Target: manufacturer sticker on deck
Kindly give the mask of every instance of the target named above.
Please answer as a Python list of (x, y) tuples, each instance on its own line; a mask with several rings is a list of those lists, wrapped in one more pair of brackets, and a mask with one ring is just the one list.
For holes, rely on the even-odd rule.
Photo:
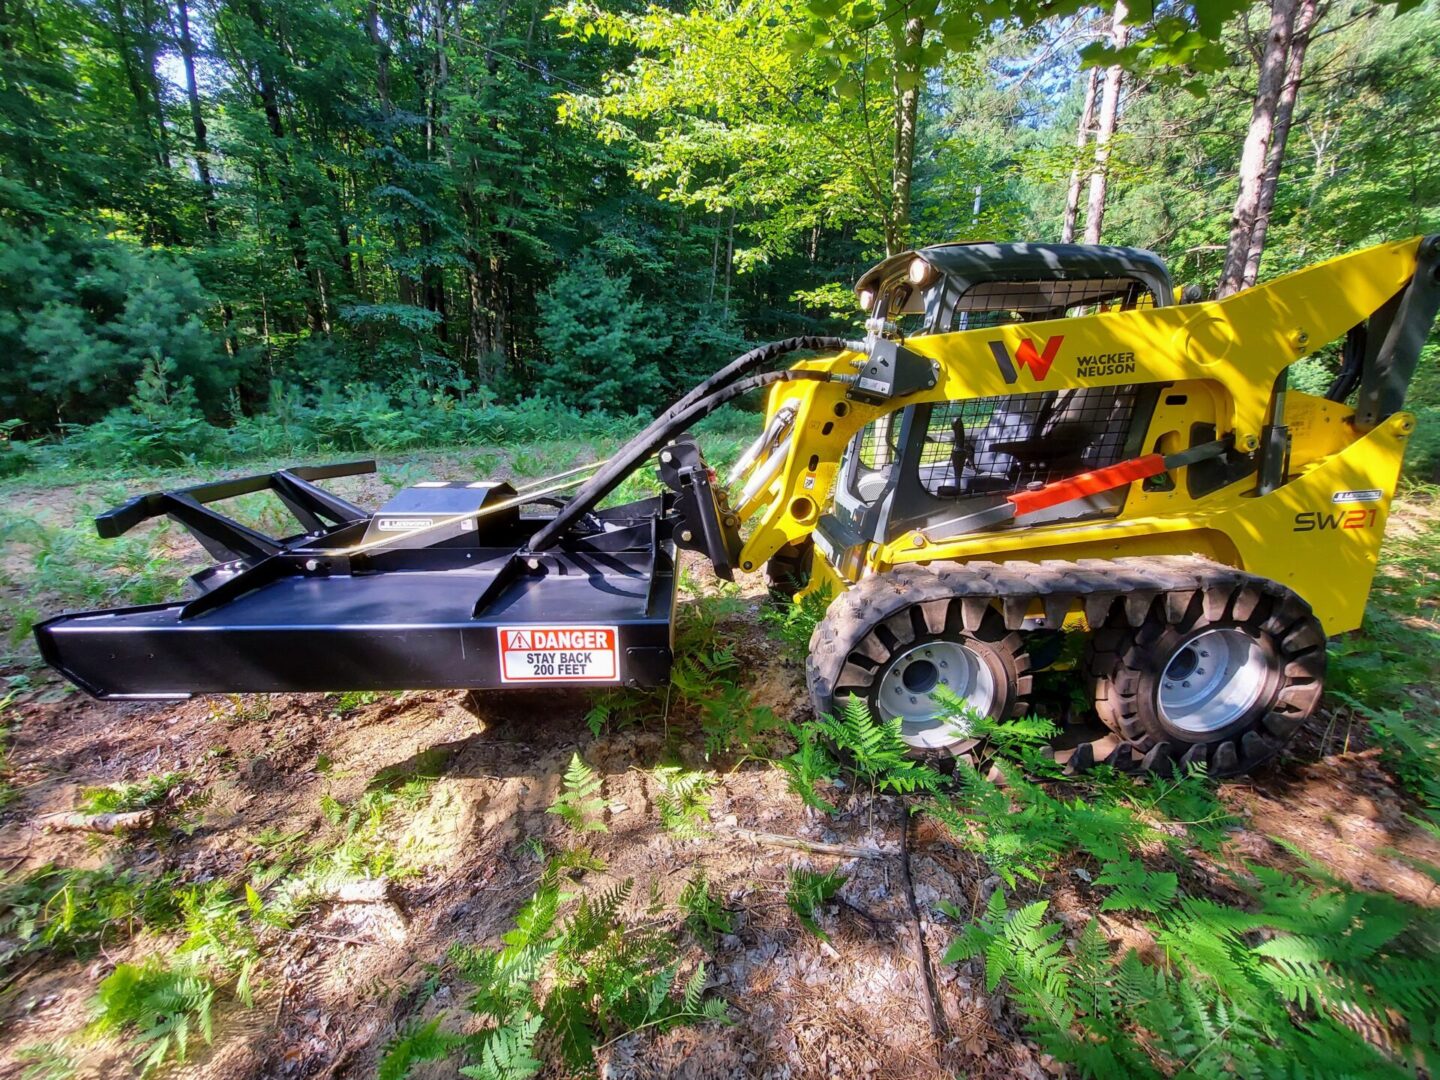
[(521, 627), (499, 627), (500, 675), (504, 682), (619, 681), (618, 628), (611, 626), (575, 626), (553, 627), (525, 626)]

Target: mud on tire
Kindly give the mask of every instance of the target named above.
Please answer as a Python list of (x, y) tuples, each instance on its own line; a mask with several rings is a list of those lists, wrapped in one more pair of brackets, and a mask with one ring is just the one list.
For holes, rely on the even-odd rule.
[(1323, 692), (1327, 641), (1319, 622), (1303, 599), (1277, 583), (1252, 579), (1235, 585), (1168, 593), (1156, 597), (1140, 625), (1131, 627), (1122, 616), (1113, 617), (1093, 633), (1086, 660), (1099, 718), (1144, 758), (1145, 768), (1161, 770), (1172, 764), (1204, 763), (1215, 776), (1236, 776), (1250, 771), (1277, 754), (1315, 710)]
[[(867, 579), (835, 600), (811, 637), (806, 677), (815, 714), (832, 713), (847, 696), (861, 697), (877, 718), (890, 718), (903, 708), (915, 715), (902, 718), (902, 735), (918, 755), (961, 751), (971, 740), (924, 721), (925, 680), (912, 680), (913, 692), (897, 693), (907, 674), (925, 673), (942, 682), (941, 664), (961, 651), (988, 704), (981, 709), (997, 719), (1024, 716), (1031, 685), (1029, 657), (1024, 652), (1022, 634), (1006, 630), (1003, 618), (984, 598), (965, 597), (963, 585), (948, 579), (945, 569), (902, 567)], [(880, 699), (883, 686), (898, 700), (887, 703)]]

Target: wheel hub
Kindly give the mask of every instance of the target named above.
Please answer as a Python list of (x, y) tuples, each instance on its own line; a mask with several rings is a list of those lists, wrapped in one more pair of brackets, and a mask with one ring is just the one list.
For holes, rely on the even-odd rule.
[(976, 652), (961, 642), (932, 641), (910, 647), (897, 655), (880, 681), (877, 702), (882, 718), (901, 721), (901, 736), (911, 745), (922, 748), (943, 746), (964, 735), (963, 721), (947, 717), (941, 722), (943, 711), (934, 694), (946, 689), (980, 714), (988, 714), (994, 705), (995, 680), (988, 666)]
[(1184, 735), (1207, 736), (1226, 728), (1251, 710), (1264, 688), (1270, 665), (1258, 642), (1243, 631), (1231, 628), (1220, 628), (1204, 632), (1186, 642), (1172, 654), (1163, 672), (1157, 697), (1158, 710), (1165, 721)]

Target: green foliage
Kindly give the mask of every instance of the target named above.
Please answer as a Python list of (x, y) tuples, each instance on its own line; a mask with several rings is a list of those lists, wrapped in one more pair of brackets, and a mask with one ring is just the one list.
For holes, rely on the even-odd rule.
[(818, 921), (822, 907), (837, 893), (847, 880), (847, 876), (837, 871), (825, 874), (802, 868), (791, 868), (788, 872), (787, 904), (804, 926), (814, 935), (824, 941), (830, 940), (828, 934), (823, 930)]
[(70, 1080), (77, 1072), (76, 1060), (62, 1042), (30, 1045), (20, 1050), (16, 1055), (18, 1061), (26, 1063), (19, 1075), (21, 1080)]
[(851, 695), (845, 699), (838, 714), (822, 716), (817, 725), (820, 736), (832, 744), (841, 761), (860, 783), (874, 790), (902, 794), (921, 792), (939, 792), (944, 780), (935, 769), (910, 757), (908, 745), (900, 737), (900, 721), (876, 721), (864, 701)]
[(17, 957), (45, 949), (82, 957), (90, 955), (108, 940), (115, 940), (143, 928), (164, 929), (174, 925), (180, 916), (174, 901), (175, 876), (146, 877), (131, 870), (108, 868), (89, 870), (44, 866), (17, 880), (0, 885), (0, 931), (5, 943), (0, 948), (0, 965), (9, 966)]
[(403, 1080), (415, 1065), (447, 1058), (466, 1042), (463, 1037), (440, 1030), (440, 1019), (436, 1018), (424, 1024), (411, 1024), (387, 1044), (377, 1075), (377, 1080)]
[(712, 948), (717, 935), (732, 933), (734, 925), (733, 915), (724, 906), (715, 888), (702, 869), (686, 883), (679, 897), (679, 906), (685, 918), (685, 925), (697, 939)]
[(185, 1062), (193, 1033), (197, 1032), (208, 1044), (212, 1037), (212, 1007), (217, 988), (203, 970), (191, 964), (169, 965), (153, 957), (140, 964), (121, 963), (99, 984), (95, 999), (97, 1014), (94, 1024), (96, 1031), (129, 1034), (136, 1051), (136, 1065), (144, 1076), (160, 1068), (173, 1053), (176, 1061)]
[(609, 831), (601, 816), (608, 805), (600, 794), (602, 781), (576, 752), (565, 772), (560, 790), (547, 812), (559, 815), (571, 828), (579, 832)]
[(653, 318), (629, 294), (629, 275), (610, 276), (603, 262), (592, 256), (581, 256), (572, 267), (557, 275), (549, 290), (541, 296), (538, 335), (551, 358), (539, 377), (536, 389), (543, 397), (576, 402), (588, 409), (629, 413), (653, 402), (661, 387), (661, 376), (655, 359), (670, 343), (670, 337), (649, 327)]
[(202, 885), (190, 885), (179, 892), (178, 903), (187, 937), (176, 953), (224, 971), (235, 979), (234, 996), (247, 1006), (253, 1004), (252, 977), (260, 958), (260, 946), (255, 925), (285, 925), (285, 918), (264, 908), (260, 895), (252, 886), (247, 885), (243, 902), (234, 897), (224, 882), (212, 882)]
[[(1402, 1076), (1435, 1051), (1434, 1012), (1440, 991), (1425, 954), (1435, 930), (1434, 914), (1383, 895), (1356, 893), (1254, 867), (1260, 911), (1247, 912), (1208, 900), (1182, 899), (1167, 915), (1159, 938), (1172, 960), (1168, 967), (1149, 967), (1131, 950), (1117, 964), (1093, 920), (1066, 952), (1060, 924), (1044, 922), (1045, 900), (1010, 909), (1002, 892), (993, 893), (985, 915), (968, 925), (953, 941), (944, 962), (983, 957), (987, 988), (1004, 987), (1046, 1050), (1089, 1076), (1171, 1076), (1179, 1069), (1201, 1075)], [(1396, 1015), (1409, 1022), (1397, 1028)]]
[(520, 1080), (542, 1069), (537, 1042), (543, 1030), (569, 1070), (593, 1071), (595, 1048), (629, 1031), (725, 1019), (724, 1001), (704, 998), (705, 974), (702, 965), (681, 986), (677, 981), (680, 965), (669, 937), (651, 922), (628, 923), (619, 916), (634, 886), (631, 880), (597, 895), (582, 895), (567, 918), (559, 918), (564, 897), (554, 870), (546, 870), (536, 893), (518, 914), (501, 947), (492, 949), (454, 946), (448, 954), (460, 977), (473, 988), (468, 1008), (491, 1025), (477, 1034), (460, 1036), (443, 1033), (436, 1022), (412, 1028), (392, 1042), (381, 1065), (381, 1076), (403, 1078), (414, 1063), (459, 1055), (466, 1061), (459, 1074), (489, 1080)]
[(183, 772), (172, 772), (149, 777), (142, 781), (133, 783), (128, 782), (104, 787), (84, 789), (80, 796), (77, 809), (86, 814), (105, 814), (138, 811), (163, 805), (168, 801), (173, 793), (189, 781), (189, 775)]
[(781, 606), (769, 606), (761, 609), (761, 622), (773, 638), (780, 642), (788, 657), (797, 662), (803, 661), (808, 654), (810, 640), (816, 626), (824, 616), (831, 602), (832, 598), (828, 589), (821, 589), (803, 595), (798, 602), (787, 603)]
[(840, 775), (840, 767), (823, 743), (820, 726), (812, 724), (799, 725), (792, 723), (787, 726), (797, 745), (797, 751), (777, 762), (787, 774), (787, 785), (790, 791), (798, 796), (810, 808), (825, 813), (835, 813), (836, 807), (824, 798), (817, 786), (820, 782), (833, 780)]
[[(698, 712), (706, 753), (711, 757), (737, 752), (744, 754), (763, 754), (767, 752), (771, 735), (781, 727), (781, 722), (770, 707), (756, 705), (749, 689), (738, 682), (740, 662), (729, 649), (710, 645), (683, 651), (672, 670), (672, 685), (684, 702)], [(692, 627), (691, 636), (700, 637)]]
[(689, 771), (673, 766), (660, 766), (653, 771), (652, 776), (660, 789), (655, 800), (662, 826), (668, 831), (683, 839), (697, 838), (705, 833), (708, 822), (708, 811), (711, 800), (708, 790), (715, 782), (714, 774), (701, 771)]

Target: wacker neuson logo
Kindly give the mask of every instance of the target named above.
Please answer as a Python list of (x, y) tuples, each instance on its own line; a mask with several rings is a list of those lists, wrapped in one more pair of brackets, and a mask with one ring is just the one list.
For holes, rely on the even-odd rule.
[(1029, 339), (1023, 340), (1016, 349), (1013, 361), (1003, 341), (992, 341), (988, 343), (1006, 384), (1016, 383), (1019, 377), (1017, 368), (1028, 368), (1035, 382), (1045, 381), (1064, 339), (1058, 335), (1048, 339), (1041, 350), (1037, 352), (1035, 344)]
[(1101, 377), (1132, 373), (1137, 369), (1134, 352), (1126, 351), (1082, 356), (1076, 357), (1076, 373), (1078, 377), (1085, 378)]

